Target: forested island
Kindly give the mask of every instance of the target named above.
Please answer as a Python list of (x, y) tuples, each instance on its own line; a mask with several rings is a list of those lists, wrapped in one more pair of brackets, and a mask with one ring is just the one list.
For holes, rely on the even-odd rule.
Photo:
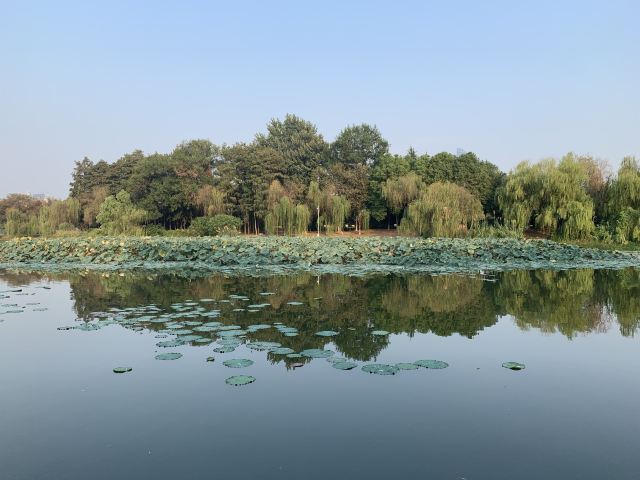
[(179, 145), (170, 153), (145, 154), (139, 150), (126, 154), (113, 163), (84, 159), (75, 163), (67, 200), (39, 200), (23, 194), (11, 194), (0, 201), (0, 222), (5, 236), (123, 235), (205, 236), (234, 233), (284, 235), (359, 233), (372, 229), (396, 230), (401, 235), (431, 237), (521, 237), (526, 233), (555, 239), (620, 244), (640, 241), (640, 166), (634, 157), (624, 157), (615, 176), (609, 170), (605, 161), (569, 153), (560, 159), (546, 159), (535, 163), (523, 162), (507, 173), (471, 152), (455, 155), (445, 152), (431, 155), (410, 150), (404, 155), (390, 153), (389, 144), (376, 127), (365, 124), (345, 127), (332, 142), (327, 142), (312, 123), (289, 114), (282, 120), (274, 119), (252, 142), (218, 146), (207, 140), (190, 140)]

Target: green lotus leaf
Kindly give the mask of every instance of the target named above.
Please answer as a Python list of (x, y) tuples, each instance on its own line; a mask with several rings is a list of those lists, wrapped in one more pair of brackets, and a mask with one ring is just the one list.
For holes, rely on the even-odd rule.
[(326, 337), (330, 337), (334, 336), (339, 335), (339, 332), (328, 330), (324, 331), (320, 331), (315, 333), (315, 335), (320, 336)]
[(419, 366), (414, 363), (406, 363), (400, 362), (402, 363), (396, 363), (395, 365), (398, 369), (403, 370), (415, 370), (419, 369)]
[(223, 365), (224, 365), (231, 368), (244, 368), (253, 365), (253, 361), (249, 359), (231, 359), (223, 361)]
[(232, 346), (220, 346), (222, 347), (217, 347), (213, 349), (213, 352), (218, 353), (229, 353), (234, 352), (236, 348)]
[(255, 382), (255, 377), (247, 375), (240, 375), (236, 376), (233, 376), (226, 379), (225, 382), (226, 383), (230, 385), (237, 386), (241, 386), (249, 384)]
[(116, 367), (112, 369), (114, 373), (124, 373), (131, 372), (133, 368), (129, 367)]
[(330, 350), (316, 349), (307, 349), (300, 352), (303, 356), (313, 358), (327, 358), (334, 355), (336, 353)]
[(269, 350), (271, 354), (272, 353), (278, 355), (287, 355), (295, 352), (293, 349), (285, 347), (276, 347)]
[(161, 360), (175, 360), (181, 358), (183, 355), (180, 353), (175, 352), (171, 352), (169, 353), (165, 353), (156, 355), (154, 359)]
[(368, 364), (361, 367), (362, 371), (373, 374), (382, 375), (395, 375), (399, 371), (398, 367), (393, 365), (381, 364)]
[(415, 365), (426, 368), (431, 369), (442, 369), (446, 368), (450, 365), (449, 364), (443, 361), (437, 360), (420, 360), (413, 362)]
[(379, 336), (385, 336), (390, 334), (391, 333), (385, 330), (375, 330), (371, 332), (372, 335)]
[(170, 348), (180, 346), (184, 344), (184, 341), (181, 339), (175, 339), (173, 340), (163, 341), (156, 343), (156, 346), (164, 348)]
[(526, 368), (524, 364), (516, 362), (506, 362), (502, 364), (502, 367), (512, 370), (517, 371), (522, 370)]
[(357, 364), (353, 362), (347, 361), (342, 361), (340, 362), (336, 362), (332, 363), (332, 367), (341, 370), (349, 370), (353, 369), (357, 367)]

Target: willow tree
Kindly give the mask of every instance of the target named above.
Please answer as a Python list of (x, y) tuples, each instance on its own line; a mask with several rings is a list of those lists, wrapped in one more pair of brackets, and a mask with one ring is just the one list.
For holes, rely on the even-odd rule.
[(48, 205), (43, 206), (38, 213), (38, 220), (40, 233), (44, 235), (50, 235), (59, 230), (69, 230), (75, 228), (80, 223), (81, 213), (81, 207), (78, 199), (70, 197), (64, 200), (55, 200)]
[(326, 204), (327, 218), (326, 227), (328, 231), (341, 232), (351, 211), (351, 204), (343, 195), (328, 195), (325, 200)]
[(625, 157), (622, 162), (616, 178), (612, 181), (608, 191), (607, 206), (606, 210), (609, 223), (614, 235), (614, 239), (620, 243), (625, 243), (629, 241), (640, 241), (640, 166), (634, 157)]
[(110, 235), (117, 234), (128, 234), (135, 235), (143, 233), (140, 225), (149, 217), (145, 210), (138, 208), (132, 203), (131, 198), (128, 192), (122, 190), (115, 196), (108, 196), (101, 206), (100, 211), (96, 218), (101, 230)]
[(295, 204), (287, 194), (287, 192), (278, 180), (274, 180), (270, 185), (266, 195), (267, 199), (268, 212), (265, 217), (265, 228), (268, 234), (277, 234), (281, 232), (287, 235), (301, 234), (306, 232), (309, 224), (311, 215), (308, 207), (303, 204)]
[(498, 190), (497, 197), (502, 210), (505, 225), (511, 228), (522, 230), (528, 227), (531, 223), (542, 232), (568, 239), (586, 238), (594, 230), (594, 205), (585, 188), (588, 180), (587, 172), (584, 164), (577, 161), (573, 155), (569, 154), (558, 163), (551, 159), (532, 164), (525, 162), (518, 165), (507, 177), (505, 184)]
[(424, 187), (424, 183), (416, 173), (412, 172), (399, 177), (387, 179), (381, 188), (382, 195), (386, 202), (388, 207), (396, 218), (396, 224), (398, 224), (399, 216), (408, 205), (414, 200), (418, 198)]
[(422, 236), (453, 237), (464, 236), (476, 224), (484, 218), (481, 202), (466, 189), (455, 184), (446, 182), (437, 182), (432, 184), (415, 200), (408, 206), (406, 214), (401, 223), (400, 228), (401, 232), (416, 234)]
[(210, 185), (205, 185), (196, 192), (195, 198), (195, 202), (201, 210), (204, 216), (212, 216), (225, 213), (224, 198), (224, 193), (220, 190)]

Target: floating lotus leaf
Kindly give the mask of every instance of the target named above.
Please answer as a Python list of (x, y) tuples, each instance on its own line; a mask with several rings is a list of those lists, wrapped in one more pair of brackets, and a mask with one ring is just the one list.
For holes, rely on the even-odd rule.
[(303, 356), (304, 356), (312, 358), (327, 358), (334, 355), (336, 353), (330, 350), (316, 349), (307, 349), (300, 352)]
[(274, 295), (274, 293), (272, 292), (260, 292), (259, 295), (266, 296)]
[(400, 362), (402, 363), (396, 363), (395, 365), (398, 369), (403, 370), (415, 370), (419, 369), (419, 366), (414, 363), (406, 363)]
[(221, 337), (233, 337), (242, 336), (246, 334), (248, 332), (245, 330), (223, 330), (225, 331), (220, 331), (216, 334)]
[(286, 305), (295, 306), (299, 306), (304, 304), (304, 302), (296, 301), (291, 301), (286, 303), (288, 304)]
[(225, 382), (226, 383), (230, 385), (237, 386), (241, 386), (249, 384), (255, 382), (255, 377), (248, 375), (240, 375), (236, 376), (233, 376), (226, 379)]
[(203, 339), (203, 337), (199, 335), (185, 335), (180, 337), (180, 339), (184, 342), (195, 342), (199, 340)]
[(207, 326), (197, 326), (199, 327), (194, 327), (193, 330), (195, 332), (209, 332), (216, 331), (217, 329), (217, 327)]
[(253, 365), (253, 361), (249, 359), (231, 359), (223, 361), (223, 365), (224, 365), (231, 368), (244, 368)]
[(367, 364), (362, 367), (362, 371), (369, 373), (380, 375), (395, 375), (399, 371), (398, 367), (393, 365), (381, 364)]
[(350, 361), (346, 358), (333, 356), (326, 359), (327, 362), (332, 363), (345, 362)]
[(287, 355), (296, 352), (292, 349), (287, 347), (277, 347), (270, 349), (270, 352), (277, 355)]
[(173, 352), (169, 352), (171, 353), (165, 353), (156, 355), (154, 359), (161, 360), (174, 360), (178, 359), (182, 357), (182, 353)]
[(223, 346), (215, 348), (212, 350), (217, 353), (230, 353), (235, 351), (235, 347), (231, 346)]
[(222, 326), (217, 330), (222, 331), (228, 331), (241, 330), (242, 328), (241, 326), (235, 325), (225, 325), (223, 326)]
[(246, 331), (250, 333), (254, 333), (261, 330), (271, 328), (271, 326), (269, 325), (250, 325), (250, 326), (246, 328)]
[(184, 341), (181, 339), (175, 339), (173, 340), (163, 341), (156, 343), (156, 346), (164, 348), (171, 348), (183, 345)]
[(212, 342), (213, 340), (210, 338), (202, 337), (193, 341), (196, 343), (201, 344), (207, 344)]
[(283, 335), (287, 337), (294, 337), (300, 335), (296, 332), (285, 332)]
[(82, 324), (77, 327), (78, 330), (88, 331), (92, 331), (99, 330), (100, 328), (100, 326), (96, 324), (84, 323), (86, 324)]
[(372, 335), (379, 336), (385, 336), (390, 334), (391, 333), (385, 330), (375, 330), (371, 332)]
[(258, 309), (266, 307), (271, 305), (268, 303), (263, 303), (261, 304), (255, 304), (247, 305), (247, 308), (254, 309)]
[(320, 331), (315, 333), (315, 335), (320, 336), (326, 337), (330, 337), (334, 336), (339, 335), (339, 332), (328, 330), (324, 331)]
[(178, 330), (174, 332), (176, 336), (177, 335), (184, 336), (193, 334), (193, 330), (187, 329), (181, 329), (183, 330)]
[(213, 302), (216, 300), (208, 298), (205, 298), (203, 299), (198, 300), (201, 302), (208, 303)]
[(60, 326), (62, 327), (57, 327), (57, 330), (67, 331), (68, 330), (76, 329), (76, 327), (74, 326)]
[(199, 326), (203, 324), (203, 322), (199, 321), (187, 321), (183, 323), (188, 326)]
[(502, 364), (502, 367), (512, 370), (517, 371), (522, 370), (526, 368), (524, 364), (516, 362), (506, 362)]
[(335, 368), (341, 370), (350, 370), (358, 366), (357, 365), (357, 364), (353, 362), (347, 361), (340, 361), (342, 362), (338, 362), (332, 363), (333, 368)]
[(432, 369), (442, 369), (446, 368), (450, 365), (449, 364), (443, 361), (437, 360), (420, 360), (413, 362), (414, 364), (425, 368)]
[(221, 327), (223, 324), (220, 322), (214, 321), (210, 321), (212, 322), (207, 322), (202, 325), (205, 327)]
[(181, 324), (168, 324), (167, 323), (166, 328), (172, 330), (183, 329), (185, 326)]
[(294, 327), (280, 326), (276, 326), (276, 327), (279, 332), (284, 334), (289, 333), (298, 333), (298, 329)]
[(224, 346), (230, 346), (235, 347), (239, 346), (242, 342), (238, 339), (235, 337), (231, 337), (229, 338), (221, 338), (217, 340), (217, 343)]
[(133, 368), (129, 367), (115, 367), (113, 370), (114, 373), (124, 373), (131, 372)]
[(215, 361), (215, 357), (211, 356), (210, 356), (206, 358), (206, 362), (213, 362)]
[(287, 358), (303, 358), (303, 355), (302, 355), (298, 353), (291, 353), (286, 355)]

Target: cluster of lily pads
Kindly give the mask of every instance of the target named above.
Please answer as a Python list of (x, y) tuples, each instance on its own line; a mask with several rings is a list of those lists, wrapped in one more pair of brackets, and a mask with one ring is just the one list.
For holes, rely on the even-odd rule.
[(192, 269), (214, 269), (227, 266), (248, 267), (271, 265), (285, 265), (303, 268), (320, 265), (347, 265), (392, 266), (407, 268), (424, 268), (436, 271), (476, 271), (480, 269), (507, 270), (530, 268), (568, 269), (577, 268), (620, 268), (640, 265), (640, 256), (635, 253), (589, 249), (543, 240), (492, 239), (481, 238), (459, 239), (426, 239), (401, 237), (333, 238), (283, 237), (221, 237), (201, 238), (133, 237), (113, 237), (48, 239), (44, 238), (21, 238), (0, 242), (0, 266), (30, 265), (45, 269), (63, 265), (79, 268), (99, 268), (106, 265), (117, 265), (124, 268), (159, 268), (185, 265)]
[[(174, 303), (165, 308), (155, 304), (122, 308), (113, 307), (105, 311), (91, 313), (91, 321), (81, 321), (71, 325), (58, 327), (58, 330), (95, 331), (110, 325), (120, 325), (136, 331), (150, 330), (155, 331), (157, 340), (155, 360), (164, 361), (179, 360), (184, 354), (174, 351), (164, 352), (160, 350), (188, 345), (214, 345), (213, 353), (224, 354), (233, 352), (242, 345), (251, 350), (270, 353), (275, 356), (290, 359), (325, 359), (334, 369), (346, 371), (356, 369), (359, 364), (347, 358), (339, 356), (332, 350), (321, 348), (311, 348), (297, 351), (278, 342), (251, 339), (252, 334), (274, 328), (283, 338), (299, 336), (298, 328), (278, 322), (253, 324), (245, 327), (220, 322), (221, 308), (225, 304), (233, 312), (258, 312), (272, 305), (266, 302), (252, 303), (248, 296), (234, 294), (219, 300), (208, 298)], [(368, 363), (360, 366), (363, 372), (378, 375), (394, 375), (404, 370), (431, 369), (441, 369), (449, 367), (445, 361), (431, 359), (392, 364)], [(237, 369), (253, 366), (254, 360), (233, 357), (222, 362), (225, 367)], [(237, 386), (255, 382), (255, 377), (248, 375), (236, 375), (226, 379), (227, 384)], [(35, 292), (23, 292), (22, 288), (0, 291), (0, 299), (10, 299), (14, 296), (35, 295)], [(4, 303), (3, 307), (20, 307), (20, 313), (28, 306), (38, 306), (39, 302), (27, 302), (23, 305), (16, 303)], [(321, 337), (336, 337), (341, 332), (330, 330), (319, 330), (314, 335)], [(525, 366), (515, 362), (507, 362), (502, 367), (520, 371)], [(132, 367), (120, 366), (113, 368), (114, 373), (131, 373)], [(383, 330), (371, 330), (373, 336), (387, 336), (390, 332)], [(291, 309), (304, 303), (299, 301), (290, 301), (286, 303)], [(262, 292), (258, 294), (263, 298), (270, 296), (273, 292)], [(208, 356), (205, 361), (214, 362), (216, 357)]]

